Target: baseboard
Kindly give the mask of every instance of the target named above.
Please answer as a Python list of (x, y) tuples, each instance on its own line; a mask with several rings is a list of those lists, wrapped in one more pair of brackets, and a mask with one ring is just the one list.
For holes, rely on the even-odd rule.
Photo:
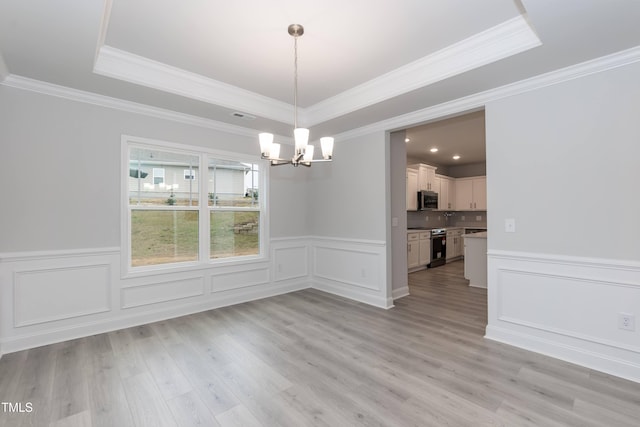
[(603, 353), (596, 353), (577, 346), (569, 345), (531, 335), (516, 332), (512, 330), (493, 326), (487, 326), (485, 338), (498, 342), (548, 356), (632, 381), (640, 383), (640, 364), (635, 363), (615, 357), (609, 356)]
[(394, 306), (392, 298), (384, 298), (377, 294), (372, 294), (356, 289), (353, 287), (347, 287), (340, 283), (332, 283), (328, 281), (315, 279), (312, 284), (311, 288), (339, 296), (359, 302), (388, 310)]
[(392, 298), (394, 301), (403, 297), (411, 295), (410, 294), (408, 285), (404, 287), (396, 289), (393, 289), (392, 294)]

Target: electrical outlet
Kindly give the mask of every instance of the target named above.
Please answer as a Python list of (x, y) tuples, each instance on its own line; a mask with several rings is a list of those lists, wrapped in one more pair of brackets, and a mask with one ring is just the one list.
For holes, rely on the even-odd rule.
[(482, 221), (482, 216), (476, 216), (476, 221)]
[(515, 232), (515, 219), (511, 218), (507, 219), (505, 219), (505, 232), (511, 232), (511, 233)]
[(464, 221), (465, 220), (465, 216), (463, 216), (465, 215), (461, 216), (461, 220)]
[(427, 221), (429, 221), (429, 216), (425, 216), (425, 221), (429, 222)]
[(623, 330), (634, 331), (635, 331), (635, 317), (633, 314), (625, 313), (619, 313), (618, 322), (618, 328)]

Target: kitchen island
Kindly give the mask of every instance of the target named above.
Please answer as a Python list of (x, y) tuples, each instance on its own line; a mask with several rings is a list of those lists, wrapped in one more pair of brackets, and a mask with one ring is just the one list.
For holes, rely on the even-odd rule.
[(464, 257), (465, 261), (464, 270), (464, 277), (470, 281), (469, 286), (487, 288), (487, 232), (471, 233), (463, 235), (464, 241)]

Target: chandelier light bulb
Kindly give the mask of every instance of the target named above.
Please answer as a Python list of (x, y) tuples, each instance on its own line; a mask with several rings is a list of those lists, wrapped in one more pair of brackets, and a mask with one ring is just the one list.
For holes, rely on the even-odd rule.
[(280, 144), (276, 143), (272, 143), (270, 148), (269, 159), (278, 159), (280, 155), (280, 148), (281, 148)]
[(313, 160), (314, 152), (315, 147), (312, 145), (307, 145), (304, 152), (303, 161), (308, 162), (312, 160)]
[(333, 154), (334, 138), (332, 137), (324, 137), (320, 139), (321, 145), (322, 155), (324, 160), (328, 160), (332, 159)]
[(309, 136), (309, 130), (305, 128), (296, 128), (294, 130), (295, 150), (296, 154), (303, 153), (305, 149), (308, 144)]
[(270, 133), (260, 133), (259, 136), (259, 140), (261, 152), (264, 157), (269, 157), (274, 138), (274, 135)]

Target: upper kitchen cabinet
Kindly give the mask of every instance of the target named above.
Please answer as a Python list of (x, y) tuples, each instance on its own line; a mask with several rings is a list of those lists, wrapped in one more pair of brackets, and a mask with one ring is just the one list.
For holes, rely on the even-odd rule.
[(486, 177), (459, 178), (455, 180), (455, 210), (479, 210), (486, 211), (487, 207), (486, 196)]
[(455, 193), (455, 180), (449, 177), (441, 175), (436, 175), (436, 185), (435, 190), (438, 194), (438, 210), (454, 210)]
[(417, 203), (418, 201), (417, 192), (418, 194), (418, 171), (414, 169), (406, 169), (406, 211), (417, 211), (418, 207)]
[(413, 169), (417, 169), (418, 173), (418, 190), (436, 191), (436, 181), (435, 172), (437, 167), (432, 166), (424, 164), (417, 164), (408, 166)]

